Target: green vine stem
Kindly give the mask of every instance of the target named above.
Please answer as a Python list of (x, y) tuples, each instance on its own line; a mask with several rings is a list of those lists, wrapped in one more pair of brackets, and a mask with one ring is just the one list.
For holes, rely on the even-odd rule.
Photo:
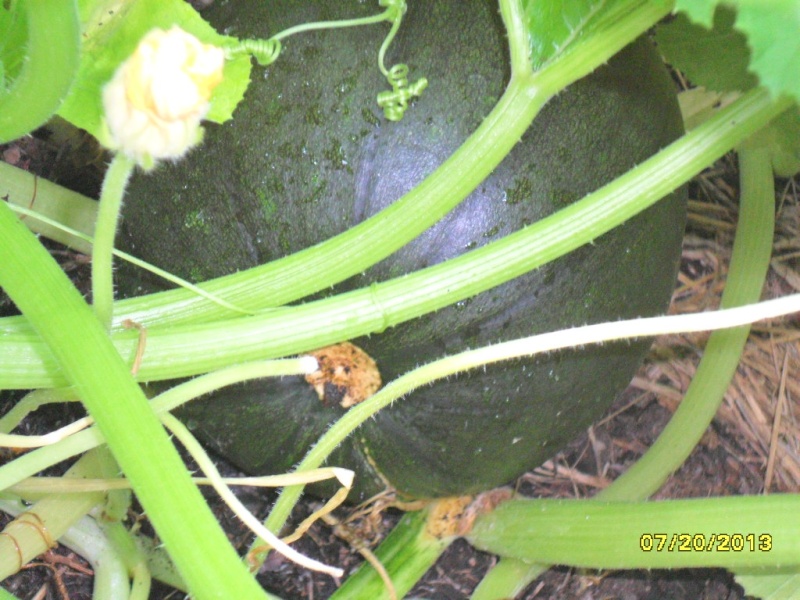
[[(31, 221), (27, 222), (32, 231), (43, 234), (43, 230), (50, 230), (59, 234), (65, 244), (74, 247), (79, 244), (91, 254), (93, 245), (93, 238), (79, 230), (74, 229), (37, 212), (13, 203), (9, 203), (13, 210), (24, 218), (30, 217)], [(206, 298), (210, 301), (233, 312), (248, 315), (254, 312), (242, 309), (220, 298), (215, 296), (198, 286), (190, 282), (122, 251), (112, 249), (112, 254), (116, 257), (124, 260), (163, 279)], [(92, 229), (97, 218), (97, 211), (94, 207), (91, 212), (92, 222)], [(94, 205), (98, 203), (87, 198), (81, 197)]]
[[(83, 494), (53, 494), (28, 507), (25, 515), (8, 524), (0, 537), (0, 582), (15, 573), (28, 562), (50, 548), (61, 535), (95, 506), (103, 502), (104, 496), (101, 492)], [(94, 474), (99, 468), (101, 449), (88, 453), (67, 471), (65, 477), (83, 477)]]
[(0, 440), (2, 440), (2, 436), (10, 433), (13, 429), (19, 425), (26, 416), (41, 407), (48, 404), (74, 401), (78, 400), (73, 391), (65, 388), (59, 389), (45, 389), (35, 390), (27, 394), (9, 409), (0, 419)]
[[(148, 600), (152, 583), (152, 577), (145, 559), (144, 555), (136, 545), (134, 541), (134, 536), (120, 521), (108, 522), (100, 521), (101, 528), (109, 544), (109, 549), (119, 556), (129, 574), (132, 581), (129, 585), (130, 589), (126, 600)], [(100, 597), (95, 592), (94, 597)], [(119, 600), (115, 596), (114, 600)]]
[[(202, 284), (209, 292), (232, 300), (239, 307), (252, 311), (284, 304), (326, 288), (364, 270), (404, 245), (432, 225), (461, 201), (492, 171), (523, 134), (540, 109), (552, 95), (595, 69), (665, 15), (669, 9), (650, 2), (632, 0), (622, 3), (628, 10), (600, 41), (586, 42), (576, 51), (552, 61), (545, 69), (533, 74), (530, 67), (528, 37), (518, 3), (511, 0), (502, 0), (501, 9), (508, 32), (513, 75), (502, 98), (467, 142), (420, 185), (377, 215), (339, 235), (314, 247), (256, 268)], [(202, 322), (229, 317), (230, 313), (184, 289), (122, 301), (114, 311), (119, 321), (129, 319), (153, 327), (160, 323)], [(0, 319), (0, 331), (25, 327), (22, 320), (13, 318)]]
[(46, 122), (55, 112), (66, 97), (78, 69), (80, 44), (80, 27), (76, 0), (38, 0), (22, 2), (21, 9), (25, 11), (28, 24), (27, 53), (22, 69), (9, 89), (0, 88), (0, 143), (5, 143), (29, 133)]
[[(702, 359), (686, 395), (667, 425), (653, 445), (642, 457), (610, 486), (596, 495), (599, 500), (642, 500), (655, 493), (664, 482), (685, 460), (699, 441), (716, 414), (735, 372), (750, 331), (749, 325), (739, 328), (716, 332), (711, 335), (704, 350)], [(744, 146), (739, 153), (740, 178), (741, 184), (739, 219), (726, 284), (720, 303), (722, 309), (749, 304), (759, 300), (769, 267), (773, 241), (775, 201), (773, 175), (769, 150), (762, 148), (751, 148)]]
[(72, 550), (89, 562), (94, 572), (93, 587), (93, 597), (98, 598), (124, 599), (130, 586), (128, 570), (122, 558), (118, 555), (103, 531), (94, 519), (85, 516), (60, 538), (59, 542)]
[[(717, 411), (736, 369), (750, 330), (749, 325), (738, 328), (715, 332), (710, 336), (694, 378), (677, 410), (651, 448), (633, 465), (607, 488), (596, 495), (594, 500), (609, 501), (623, 500), (627, 501), (644, 500), (656, 492), (669, 476), (680, 467), (700, 440)], [(740, 181), (740, 211), (726, 286), (721, 301), (722, 308), (751, 304), (759, 299), (769, 266), (772, 247), (774, 220), (774, 181), (769, 152), (746, 142), (739, 151)], [(507, 591), (522, 588), (549, 567), (542, 565), (521, 565), (514, 559), (502, 559), (497, 566), (507, 564), (497, 574), (490, 572), (472, 596), (472, 600), (489, 600), (502, 597)], [(520, 573), (516, 579), (507, 576), (506, 569), (514, 569)]]
[(800, 508), (800, 495), (772, 495), (711, 498), (649, 502), (605, 502), (590, 500), (512, 500), (477, 518), (472, 531), (465, 537), (476, 548), (530, 562), (571, 565), (579, 567), (612, 569), (710, 567), (740, 568), (744, 567), (791, 566), (800, 564), (800, 520), (794, 518)]
[(532, 565), (521, 560), (505, 557), (501, 557), (495, 565), (491, 567), (470, 596), (470, 600), (503, 600), (516, 597), (523, 592), (534, 579), (546, 569), (538, 565)]
[[(398, 597), (403, 599), (420, 578), (426, 573), (441, 554), (452, 542), (454, 538), (437, 538), (427, 531), (426, 525), (429, 517), (429, 510), (406, 512), (375, 552), (376, 557), (391, 576)], [(330, 600), (350, 600), (356, 598), (360, 600), (375, 600), (388, 598), (387, 588), (382, 580), (375, 575), (374, 569), (362, 567), (347, 579)]]
[[(90, 517), (84, 517), (58, 538), (59, 542), (69, 548), (88, 561), (94, 572), (93, 587), (94, 597), (118, 600), (125, 600), (126, 590), (129, 586), (129, 580), (127, 571), (121, 559), (116, 554), (95, 520)], [(0, 510), (17, 517), (27, 508), (23, 500), (13, 500), (4, 497), (0, 499)]]
[[(227, 363), (295, 354), (377, 331), (482, 292), (569, 252), (622, 223), (695, 175), (699, 165), (708, 165), (761, 128), (792, 104), (788, 99), (772, 101), (764, 90), (753, 90), (723, 110), (712, 119), (614, 181), (567, 208), (524, 229), (447, 262), (367, 288), (294, 307), (279, 308), (265, 314), (214, 323), (149, 329), (147, 352), (138, 376), (143, 380), (167, 379), (213, 370)], [(56, 387), (64, 384), (63, 375), (35, 335), (7, 331), (4, 343), (9, 359), (0, 364), (0, 388)], [(133, 357), (137, 343), (135, 332), (117, 332), (112, 336), (122, 357)]]
[(0, 490), (4, 490), (27, 478), (32, 477), (41, 471), (62, 461), (81, 454), (98, 446), (105, 440), (95, 427), (74, 434), (54, 444), (42, 447), (22, 455), (0, 467)]
[(4, 203), (0, 203), (0, 283), (50, 349), (66, 379), (77, 391), (82, 401), (102, 432), (115, 459), (132, 483), (138, 498), (196, 598), (240, 597), (259, 598), (265, 595), (245, 569), (188, 473), (162, 426), (93, 312), (49, 254)]
[[(151, 400), (152, 411), (157, 414), (171, 410), (201, 395), (209, 393), (224, 386), (263, 377), (305, 374), (312, 372), (317, 368), (316, 360), (308, 356), (295, 359), (288, 359), (247, 363), (233, 366), (195, 378), (170, 388)], [(62, 461), (103, 444), (105, 440), (96, 425), (70, 436), (56, 443), (33, 450), (0, 467), (0, 489), (6, 489), (35, 474)]]
[[(68, 480), (62, 477), (38, 476), (28, 478), (4, 490), (30, 500), (34, 500), (53, 493), (68, 493), (101, 492), (106, 493), (110, 491), (129, 490), (131, 485), (129, 481), (121, 477), (105, 478), (83, 478), (79, 480)], [(269, 487), (283, 487), (296, 484), (306, 484), (336, 479), (344, 486), (350, 485), (353, 471), (336, 467), (324, 467), (313, 471), (306, 471), (300, 474), (294, 473), (248, 477), (222, 477), (218, 480), (228, 486)], [(193, 481), (200, 485), (211, 485), (211, 479), (207, 477), (193, 477)]]
[(102, 325), (109, 331), (111, 327), (113, 311), (113, 250), (119, 216), (127, 183), (135, 167), (134, 161), (123, 154), (118, 152), (114, 157), (105, 175), (100, 198), (98, 214), (92, 251), (92, 299), (95, 312)]
[[(90, 237), (93, 235), (97, 214), (97, 202), (91, 199), (18, 168), (0, 161), (0, 197), (13, 205), (33, 210), (61, 223), (68, 223), (74, 228)], [(87, 255), (91, 253), (91, 244), (82, 239), (66, 233), (59, 228), (37, 219), (36, 215), (26, 215), (23, 220), (32, 230)]]

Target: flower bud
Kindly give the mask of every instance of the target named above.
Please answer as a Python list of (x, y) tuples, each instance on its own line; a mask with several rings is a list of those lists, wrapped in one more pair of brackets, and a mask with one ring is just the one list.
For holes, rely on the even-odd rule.
[(151, 31), (141, 40), (135, 52), (121, 64), (103, 91), (103, 100), (108, 137), (108, 145), (130, 157), (143, 167), (150, 168), (157, 159), (176, 159), (182, 156), (203, 137), (200, 122), (207, 112), (212, 91), (221, 80), (225, 56), (222, 49), (202, 43), (193, 36), (175, 26), (168, 31), (157, 29)]

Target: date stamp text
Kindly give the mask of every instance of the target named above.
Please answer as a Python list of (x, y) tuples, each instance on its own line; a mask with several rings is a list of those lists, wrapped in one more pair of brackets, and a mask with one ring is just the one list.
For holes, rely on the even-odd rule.
[(710, 534), (692, 533), (643, 533), (639, 539), (640, 549), (645, 552), (768, 552), (772, 550), (772, 535), (767, 533), (714, 533)]

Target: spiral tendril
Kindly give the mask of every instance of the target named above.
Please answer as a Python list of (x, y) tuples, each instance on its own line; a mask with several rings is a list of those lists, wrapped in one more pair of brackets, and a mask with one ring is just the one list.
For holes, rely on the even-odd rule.
[(407, 77), (409, 70), (406, 64), (396, 64), (388, 71), (387, 79), (393, 90), (379, 93), (377, 97), (377, 103), (383, 109), (385, 117), (390, 121), (398, 121), (402, 119), (409, 102), (412, 98), (420, 96), (428, 84), (427, 79), (421, 78), (410, 85)]
[(405, 64), (397, 64), (387, 70), (384, 61), (385, 54), (399, 29), (403, 16), (407, 9), (406, 0), (379, 0), (379, 5), (386, 8), (385, 14), (387, 20), (391, 22), (392, 26), (380, 48), (378, 56), (379, 68), (393, 89), (379, 93), (377, 97), (377, 103), (383, 109), (385, 118), (390, 121), (400, 121), (403, 117), (410, 101), (415, 97), (419, 97), (428, 84), (427, 79), (421, 78), (409, 85), (408, 77), (409, 67)]
[(247, 39), (239, 40), (235, 46), (227, 48), (229, 56), (235, 56), (239, 54), (246, 53), (252, 55), (261, 66), (267, 66), (273, 63), (277, 59), (280, 54), (282, 47), (280, 40), (273, 38), (264, 40), (262, 39)]
[(386, 119), (390, 121), (398, 121), (402, 119), (411, 100), (420, 96), (428, 84), (427, 79), (421, 78), (410, 84), (408, 78), (409, 67), (405, 64), (397, 64), (387, 70), (384, 61), (385, 54), (400, 27), (403, 16), (407, 10), (406, 0), (379, 0), (378, 4), (386, 10), (380, 15), (358, 19), (337, 21), (308, 23), (292, 27), (267, 39), (251, 39), (237, 40), (237, 43), (226, 48), (229, 58), (242, 54), (251, 54), (261, 66), (267, 66), (273, 63), (279, 56), (282, 48), (280, 39), (305, 31), (329, 28), (347, 27), (383, 21), (391, 22), (391, 28), (381, 46), (378, 55), (378, 67), (392, 87), (391, 91), (385, 91), (378, 94), (377, 103), (383, 109)]

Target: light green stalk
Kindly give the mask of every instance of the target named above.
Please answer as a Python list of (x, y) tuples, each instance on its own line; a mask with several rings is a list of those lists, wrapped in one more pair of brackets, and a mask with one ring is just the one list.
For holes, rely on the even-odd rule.
[[(31, 209), (61, 223), (68, 223), (74, 228), (90, 237), (93, 235), (97, 212), (97, 202), (91, 199), (21, 169), (0, 161), (0, 197), (7, 198), (10, 204)], [(91, 244), (56, 227), (42, 222), (33, 215), (26, 215), (23, 220), (32, 230), (84, 254), (91, 254)]]
[[(646, 454), (596, 498), (604, 500), (643, 500), (658, 490), (670, 474), (684, 462), (707, 429), (718, 409), (735, 372), (750, 331), (749, 325), (739, 328), (716, 332), (711, 335), (703, 352), (703, 357), (684, 399), (664, 430)], [(766, 149), (743, 149), (739, 155), (741, 185), (740, 208), (736, 235), (726, 285), (720, 303), (722, 309), (749, 304), (759, 300), (769, 266), (773, 239), (775, 206), (774, 193), (774, 182), (769, 153)]]
[[(4, 530), (5, 535), (0, 536), (0, 581), (17, 572), (21, 567), (53, 546), (58, 538), (78, 520), (103, 501), (104, 495), (98, 492), (83, 494), (54, 494), (41, 500), (28, 508), (27, 514), (10, 523)], [(95, 473), (99, 466), (101, 450), (86, 455), (67, 472), (66, 477), (81, 477)]]
[[(427, 509), (406, 513), (374, 553), (376, 557), (390, 575), (398, 598), (403, 598), (450, 544), (454, 538), (437, 538), (427, 531), (426, 526), (429, 516)], [(389, 598), (388, 589), (372, 568), (365, 565), (347, 579), (343, 586), (332, 596), (331, 600), (375, 600)]]
[(197, 598), (259, 598), (265, 595), (243, 566), (190, 477), (159, 421), (93, 312), (49, 254), (4, 203), (0, 203), (0, 284), (27, 318), (54, 356), (67, 381), (72, 384), (107, 441), (110, 449), (125, 475), (130, 479), (140, 501), (191, 590)]
[(479, 549), (530, 562), (571, 565), (577, 567), (613, 569), (711, 567), (759, 567), (800, 565), (800, 519), (794, 518), (800, 509), (800, 495), (769, 495), (695, 499), (652, 502), (606, 502), (590, 500), (511, 500), (477, 519), (467, 541)]
[(110, 548), (119, 556), (126, 568), (131, 580), (130, 592), (127, 596), (129, 600), (148, 600), (152, 582), (152, 578), (144, 554), (134, 542), (134, 537), (120, 521), (101, 522), (101, 527), (109, 543)]
[[(235, 362), (294, 354), (378, 331), (464, 299), (509, 280), (578, 248), (640, 212), (695, 175), (699, 165), (709, 164), (792, 105), (788, 100), (773, 101), (764, 90), (753, 90), (722, 111), (718, 115), (614, 181), (567, 208), (524, 229), (451, 260), (398, 279), (300, 306), (275, 309), (265, 314), (204, 324), (148, 329), (147, 354), (137, 377), (146, 380), (173, 378), (211, 370)], [(9, 359), (0, 363), (0, 387), (17, 388), (56, 387), (64, 384), (64, 377), (37, 336), (20, 332), (16, 327), (2, 341)], [(136, 350), (137, 338), (130, 332), (119, 332), (112, 335), (121, 356), (132, 357)]]
[(134, 161), (123, 154), (118, 152), (112, 161), (105, 175), (102, 188), (92, 251), (92, 300), (95, 312), (100, 322), (106, 329), (111, 330), (114, 294), (113, 281), (113, 250), (119, 216), (127, 183), (135, 167)]

